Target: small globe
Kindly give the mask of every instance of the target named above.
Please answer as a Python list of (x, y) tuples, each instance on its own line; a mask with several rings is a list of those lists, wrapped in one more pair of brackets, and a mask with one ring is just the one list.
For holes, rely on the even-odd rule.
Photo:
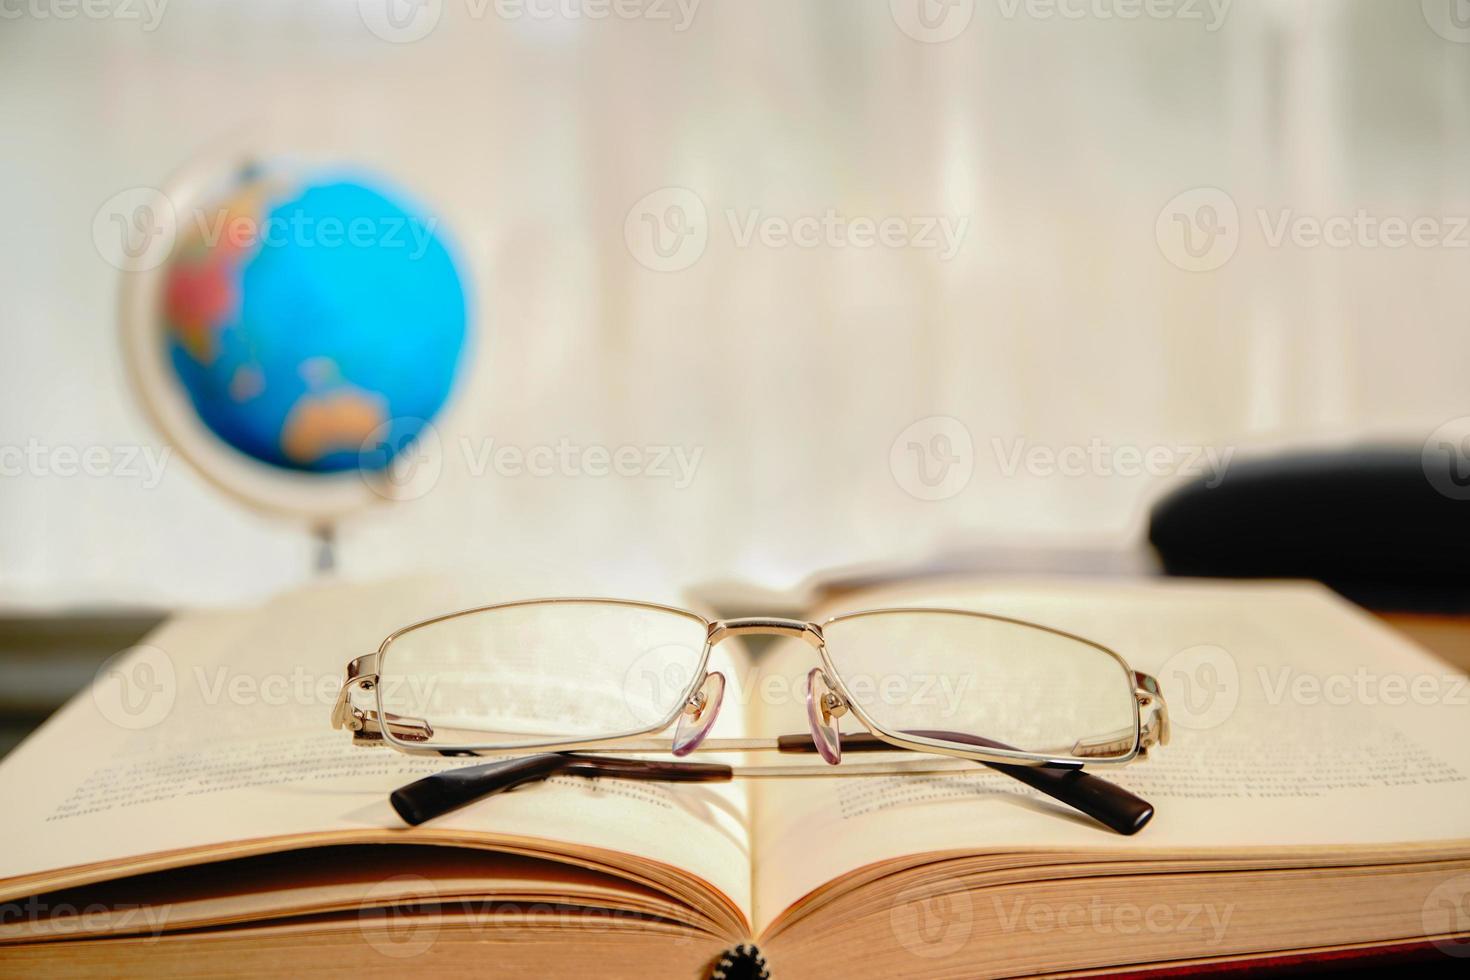
[(443, 406), (454, 382), (466, 336), (466, 298), (458, 272), (433, 218), (391, 196), (371, 179), (326, 174), (296, 180), (248, 167), (222, 195), (178, 212), (176, 246), (161, 271), (159, 317), (169, 365), (201, 421), (224, 443), (259, 463), (309, 474), (384, 469)]

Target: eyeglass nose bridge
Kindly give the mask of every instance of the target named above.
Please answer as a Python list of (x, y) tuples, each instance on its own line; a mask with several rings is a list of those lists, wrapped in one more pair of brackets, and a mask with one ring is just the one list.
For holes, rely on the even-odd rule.
[(797, 638), (820, 650), (824, 642), (821, 626), (812, 622), (775, 617), (741, 617), (710, 623), (707, 642), (712, 647), (728, 637), (747, 635), (767, 635)]

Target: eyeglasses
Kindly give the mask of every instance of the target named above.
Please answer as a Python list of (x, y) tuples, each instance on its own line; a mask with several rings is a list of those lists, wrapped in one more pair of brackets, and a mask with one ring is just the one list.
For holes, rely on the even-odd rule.
[[(414, 825), (481, 798), (556, 774), (697, 783), (752, 777), (955, 772), (974, 762), (1006, 774), (1126, 835), (1137, 832), (1153, 817), (1149, 803), (1081, 769), (1085, 765), (1126, 765), (1169, 740), (1168, 712), (1157, 682), (1102, 645), (1046, 626), (973, 611), (925, 608), (876, 609), (814, 622), (776, 618), (711, 620), (675, 607), (626, 600), (553, 598), (512, 602), (451, 613), (402, 628), (387, 637), (376, 652), (351, 661), (332, 715), (333, 727), (352, 731), (354, 744), (389, 745), (405, 753), (443, 756), (512, 755), (509, 759), (431, 775), (392, 793), (392, 804), (405, 821)], [(709, 669), (712, 650), (729, 637), (763, 635), (800, 639), (814, 649), (817, 660), (802, 685), (808, 732), (767, 738), (708, 738), (727, 691), (725, 675)], [(688, 755), (697, 751), (815, 754), (825, 763), (742, 766), (618, 757), (618, 753)], [(898, 760), (840, 764), (845, 753), (910, 753)], [(841, 732), (840, 719), (850, 714), (868, 733)]]

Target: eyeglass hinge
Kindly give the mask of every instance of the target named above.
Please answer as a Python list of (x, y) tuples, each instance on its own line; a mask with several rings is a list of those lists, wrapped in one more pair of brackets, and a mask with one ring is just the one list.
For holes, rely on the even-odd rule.
[(382, 745), (382, 735), (376, 720), (376, 711), (364, 711), (355, 703), (354, 696), (356, 692), (371, 693), (376, 682), (377, 653), (372, 653), (354, 659), (347, 664), (346, 679), (333, 706), (331, 722), (334, 729), (347, 729), (353, 733), (353, 745)]
[(424, 719), (384, 712), (380, 717), (375, 700), (373, 709), (365, 709), (354, 702), (354, 693), (359, 692), (371, 695), (378, 681), (378, 675), (362, 671), (376, 665), (376, 653), (353, 661), (348, 665), (347, 678), (334, 705), (331, 719), (333, 728), (351, 730), (353, 745), (384, 745), (383, 726), (385, 722), (394, 737), (410, 742), (428, 742), (435, 735), (432, 726)]

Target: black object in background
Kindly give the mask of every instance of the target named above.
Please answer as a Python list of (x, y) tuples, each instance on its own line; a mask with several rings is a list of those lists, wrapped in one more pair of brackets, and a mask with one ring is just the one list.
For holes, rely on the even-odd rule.
[(1454, 612), (1470, 612), (1470, 500), (1456, 499), (1440, 489), (1464, 487), (1470, 496), (1470, 473), (1461, 472), (1455, 454), (1424, 454), (1419, 447), (1291, 454), (1233, 463), (1213, 488), (1202, 478), (1173, 492), (1152, 508), (1149, 537), (1169, 575), (1318, 579), (1359, 604), (1373, 609)]

